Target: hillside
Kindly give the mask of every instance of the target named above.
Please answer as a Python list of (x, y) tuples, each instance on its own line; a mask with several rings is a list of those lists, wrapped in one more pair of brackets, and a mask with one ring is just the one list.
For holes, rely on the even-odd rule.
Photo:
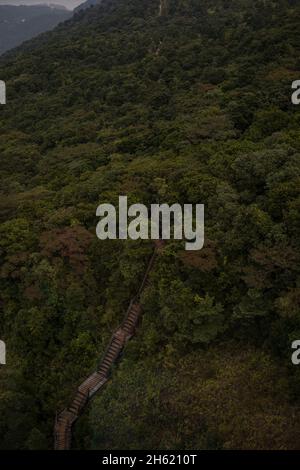
[(61, 7), (50, 7), (45, 5), (29, 6), (20, 5), (22, 6), (0, 5), (0, 54), (2, 54), (6, 51), (43, 32), (54, 28), (57, 24), (66, 20), (71, 17), (72, 13)]
[(299, 46), (300, 6), (294, 1), (231, 0), (170, 0), (159, 17), (159, 0), (104, 0), (101, 5), (77, 13), (72, 19), (0, 59), (0, 79), (7, 83), (7, 105), (0, 108), (0, 151), (1, 195), (0, 207), (1, 307), (0, 338), (7, 342), (8, 365), (0, 369), (0, 449), (51, 449), (55, 411), (62, 410), (80, 381), (94, 369), (142, 278), (151, 249), (149, 242), (99, 241), (95, 236), (97, 204), (104, 202), (117, 203), (118, 195), (127, 194), (130, 202), (205, 203), (206, 239), (203, 251), (186, 253), (181, 242), (169, 241), (151, 275), (151, 283), (143, 295), (144, 318), (107, 386), (76, 425), (74, 447), (88, 449), (235, 449), (299, 449), (300, 426), (299, 369), (291, 364), (291, 342), (300, 335), (299, 305), (300, 109), (291, 105), (291, 82), (300, 78)]
[(84, 9), (86, 9), (94, 6), (101, 3), (102, 0), (86, 0), (86, 1), (81, 3), (79, 6), (74, 9), (74, 12), (78, 12)]

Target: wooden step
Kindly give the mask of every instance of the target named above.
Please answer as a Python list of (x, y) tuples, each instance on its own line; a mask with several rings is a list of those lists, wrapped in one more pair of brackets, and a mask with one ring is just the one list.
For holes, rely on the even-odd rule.
[(126, 320), (123, 325), (123, 329), (125, 326), (125, 328), (129, 328), (131, 330), (129, 331), (134, 331), (136, 325), (135, 323), (131, 323)]
[(89, 386), (87, 385), (81, 385), (80, 388), (80, 390), (88, 395), (89, 390)]
[(103, 358), (103, 362), (108, 361), (110, 362), (112, 358), (113, 360), (115, 356), (115, 353), (109, 350), (108, 350)]
[[(121, 340), (117, 335), (116, 337), (114, 332), (114, 335), (113, 335), (111, 340), (110, 347), (116, 348), (117, 349), (123, 346), (121, 345), (123, 344)], [(118, 331), (118, 335), (120, 335), (119, 329)]]
[(101, 365), (102, 365), (109, 368), (112, 364), (113, 362), (113, 361), (106, 359), (103, 360)]
[(126, 318), (123, 324), (125, 323), (129, 323), (135, 325), (137, 322), (138, 318), (136, 317), (129, 317), (127, 318)]
[(128, 318), (135, 318), (135, 319), (139, 317), (140, 316), (140, 312), (136, 312), (130, 311), (127, 317)]
[(121, 348), (124, 346), (125, 338), (123, 330), (122, 332), (122, 328), (121, 325), (117, 331), (116, 330), (113, 336), (112, 341), (115, 345)]
[(113, 360), (115, 356), (116, 355), (112, 352), (108, 351), (103, 360), (103, 362), (111, 362), (111, 360)]
[(101, 366), (99, 368), (98, 372), (100, 373), (104, 373), (106, 376), (110, 368), (110, 366), (108, 366), (101, 364)]
[(77, 413), (79, 412), (81, 408), (85, 405), (85, 401), (81, 402), (77, 402), (73, 401), (68, 409), (70, 411), (75, 411)]
[(82, 392), (78, 391), (74, 398), (73, 402), (74, 404), (76, 403), (80, 405), (81, 404), (85, 402), (86, 400), (86, 395), (81, 393)]
[(130, 323), (134, 325), (136, 323), (137, 319), (138, 318), (134, 317), (129, 316), (125, 321), (125, 323), (128, 322), (126, 323)]
[(109, 347), (107, 351), (107, 352), (111, 352), (111, 353), (115, 354), (120, 351), (120, 349), (123, 347), (119, 345), (114, 343), (115, 342), (112, 342)]
[(131, 316), (136, 318), (137, 317), (138, 317), (140, 312), (138, 312), (134, 310), (131, 309), (128, 313), (127, 318)]
[[(77, 403), (73, 401), (69, 407), (68, 410), (70, 411), (75, 410), (77, 411), (75, 412), (78, 412), (82, 405), (80, 404), (82, 403)], [(71, 409), (72, 407), (72, 410)]]
[(124, 324), (123, 328), (126, 333), (130, 335), (132, 335), (132, 334), (134, 330), (134, 329), (130, 327), (125, 324)]
[(97, 393), (100, 388), (106, 383), (107, 379), (106, 377), (101, 377), (101, 379), (97, 381), (91, 389), (90, 392), (90, 397), (91, 397), (96, 393)]
[(102, 361), (100, 365), (100, 368), (108, 370), (110, 368), (111, 364), (107, 364)]
[(72, 404), (69, 408), (70, 411), (76, 415), (78, 415), (79, 410), (78, 408), (73, 406)]
[(122, 349), (122, 347), (117, 347), (111, 346), (108, 352), (110, 352), (108, 353), (114, 357), (118, 356), (118, 355)]

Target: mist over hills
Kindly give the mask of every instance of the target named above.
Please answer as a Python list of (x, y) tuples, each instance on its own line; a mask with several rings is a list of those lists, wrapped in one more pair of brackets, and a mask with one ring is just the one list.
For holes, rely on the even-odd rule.
[(59, 23), (71, 17), (72, 13), (61, 6), (49, 6), (45, 5), (27, 6), (0, 5), (0, 54), (1, 54), (10, 49), (19, 45), (23, 42), (43, 32), (54, 28)]
[(48, 0), (0, 0), (0, 5), (38, 5), (45, 4), (49, 5), (51, 4), (63, 6), (68, 9), (72, 10), (76, 7), (81, 3), (82, 3), (82, 0), (52, 0), (54, 1)]

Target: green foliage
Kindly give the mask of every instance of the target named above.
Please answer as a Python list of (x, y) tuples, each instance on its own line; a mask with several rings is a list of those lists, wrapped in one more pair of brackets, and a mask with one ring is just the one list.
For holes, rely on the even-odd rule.
[[(95, 235), (97, 205), (102, 202), (117, 204), (119, 194), (128, 194), (129, 202), (204, 203), (206, 208), (206, 243), (200, 253), (185, 253), (181, 242), (170, 242), (151, 275), (151, 286), (143, 293), (144, 314), (137, 338), (126, 352), (126, 366), (117, 385), (110, 386), (95, 407), (91, 425), (85, 420), (78, 432), (79, 447), (91, 445), (81, 436), (95, 428), (94, 446), (156, 448), (155, 429), (164, 428), (163, 445), (167, 448), (194, 447), (205, 448), (259, 447), (256, 432), (261, 427), (258, 415), (249, 428), (245, 423), (251, 414), (243, 410), (257, 394), (256, 385), (265, 382), (270, 397), (271, 383), (290, 380), (291, 397), (285, 388), (281, 396), (280, 439), (262, 441), (266, 447), (294, 447), (287, 423), (291, 415), (288, 399), (298, 400), (299, 370), (289, 371), (291, 341), (300, 337), (299, 303), (300, 154), (299, 112), (290, 104), (290, 83), (299, 77), (299, 6), (293, 1), (191, 0), (170, 2), (168, 15), (158, 17), (158, 0), (114, 0), (80, 13), (67, 23), (25, 45), (0, 60), (0, 77), (7, 82), (8, 104), (0, 110), (0, 168), (1, 200), (0, 204), (1, 308), (0, 337), (7, 342), (9, 369), (0, 384), (1, 448), (51, 448), (55, 412), (63, 407), (78, 383), (97, 365), (111, 332), (119, 323), (142, 278), (152, 248), (146, 243), (114, 241), (100, 242)], [(193, 406), (211, 385), (213, 397), (204, 405), (206, 415), (210, 415), (220, 394), (230, 397), (235, 388), (229, 373), (236, 377), (242, 369), (244, 383), (248, 383), (247, 369), (240, 365), (241, 352), (232, 344), (220, 371), (212, 383), (207, 376), (199, 386), (182, 374), (187, 353), (187, 367), (192, 367), (203, 354), (231, 337), (238, 343), (254, 343), (246, 364), (265, 354), (258, 351), (267, 347), (284, 367), (273, 366), (269, 375), (267, 359), (245, 402), (240, 394), (222, 425), (215, 429), (212, 416), (200, 430), (201, 409), (194, 421), (191, 407), (183, 408), (191, 396)], [(180, 408), (175, 401), (169, 410), (167, 400), (160, 401), (155, 386), (164, 396), (164, 382), (170, 388), (177, 374), (176, 390), (180, 395)], [(276, 405), (264, 419), (264, 433), (275, 436)], [(169, 423), (170, 415), (176, 412), (178, 439)], [(188, 420), (193, 424), (181, 431), (180, 424)], [(171, 377), (162, 368), (173, 367)], [(202, 371), (195, 366), (192, 378)], [(126, 423), (117, 421), (126, 412)], [(131, 401), (138, 386), (137, 402)], [(247, 442), (240, 437), (249, 433)], [(146, 436), (152, 425), (153, 433)]]
[(158, 367), (157, 362), (141, 358), (134, 363), (124, 359), (118, 371), (102, 393), (93, 403), (89, 418), (91, 432), (88, 440), (85, 434), (87, 448), (96, 449), (190, 449), (297, 449), (299, 434), (299, 408), (286, 401), (289, 384), (281, 369), (269, 355), (241, 345), (237, 346), (220, 344), (218, 348), (211, 347), (209, 351), (197, 351), (167, 365)]

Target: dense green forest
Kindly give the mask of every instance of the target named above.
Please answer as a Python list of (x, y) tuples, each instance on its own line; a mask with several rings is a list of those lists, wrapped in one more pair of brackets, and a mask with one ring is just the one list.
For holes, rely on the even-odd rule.
[(169, 0), (165, 14), (159, 17), (159, 0), (104, 0), (102, 4), (76, 14), (74, 18), (6, 55), (0, 62), (0, 79), (7, 83), (7, 105), (0, 108), (0, 156), (1, 190), (0, 213), (1, 299), (0, 338), (7, 342), (8, 364), (0, 369), (0, 449), (43, 449), (52, 447), (54, 416), (69, 400), (77, 384), (94, 368), (140, 281), (151, 250), (151, 243), (132, 241), (99, 241), (95, 235), (97, 205), (106, 201), (117, 205), (118, 195), (127, 194), (130, 202), (203, 203), (206, 208), (206, 237), (204, 250), (188, 253), (181, 242), (169, 241), (151, 275), (151, 284), (143, 296), (144, 315), (136, 337), (130, 343), (112, 378), (77, 424), (74, 447), (89, 449), (193, 449), (300, 449), (300, 370), (291, 364), (291, 341), (300, 338), (299, 232), (300, 228), (300, 108), (291, 104), (291, 82), (300, 78), (300, 6), (296, 0)]

